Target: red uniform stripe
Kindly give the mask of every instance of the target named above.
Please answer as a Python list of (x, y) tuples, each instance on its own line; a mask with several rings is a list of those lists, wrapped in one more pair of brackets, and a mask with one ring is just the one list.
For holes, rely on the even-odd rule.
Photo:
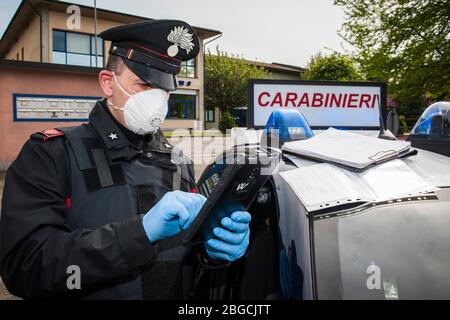
[(144, 50), (152, 53), (165, 58), (173, 60), (177, 62), (181, 63), (181, 60), (171, 57), (155, 51), (145, 47), (132, 42), (133, 45), (138, 47)]
[(71, 198), (67, 198), (65, 202), (67, 210), (68, 209), (70, 209), (71, 205)]

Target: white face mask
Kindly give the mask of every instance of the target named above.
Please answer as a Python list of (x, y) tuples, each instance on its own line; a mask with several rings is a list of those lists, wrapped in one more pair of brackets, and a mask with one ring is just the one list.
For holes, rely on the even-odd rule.
[(168, 110), (168, 98), (169, 94), (164, 90), (157, 88), (140, 92), (132, 95), (127, 92), (120, 84), (117, 79), (115, 74), (113, 73), (114, 78), (119, 88), (129, 97), (125, 104), (121, 109), (108, 102), (110, 106), (117, 110), (123, 111), (125, 122), (129, 130), (137, 134), (143, 135), (153, 133), (159, 129), (167, 114)]

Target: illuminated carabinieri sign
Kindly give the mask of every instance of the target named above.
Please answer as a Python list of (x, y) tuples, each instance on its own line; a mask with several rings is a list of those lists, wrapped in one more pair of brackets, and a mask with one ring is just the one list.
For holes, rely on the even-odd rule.
[(373, 129), (378, 130), (380, 125), (380, 111), (384, 112), (387, 101), (385, 83), (365, 82), (343, 82), (321, 81), (259, 80), (249, 80), (248, 127), (259, 128), (264, 127), (272, 112), (276, 110), (293, 109), (300, 111), (313, 129), (324, 129), (331, 127), (361, 129)]

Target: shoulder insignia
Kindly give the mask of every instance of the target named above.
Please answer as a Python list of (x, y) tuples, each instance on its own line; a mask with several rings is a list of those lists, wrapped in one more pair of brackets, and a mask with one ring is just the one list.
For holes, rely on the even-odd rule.
[(46, 130), (33, 133), (30, 137), (33, 139), (41, 140), (41, 141), (45, 142), (49, 139), (65, 135), (65, 133), (57, 129), (48, 129)]

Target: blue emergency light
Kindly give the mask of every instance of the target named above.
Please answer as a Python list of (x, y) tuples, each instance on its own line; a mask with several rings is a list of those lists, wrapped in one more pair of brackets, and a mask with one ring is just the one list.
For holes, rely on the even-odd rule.
[(440, 101), (442, 102), (437, 102), (429, 106), (423, 113), (417, 122), (413, 129), (411, 133), (413, 135), (435, 135), (444, 136), (449, 135), (450, 117), (450, 102)]
[(275, 134), (279, 140), (280, 145), (288, 141), (309, 139), (314, 136), (314, 135), (307, 121), (301, 113), (300, 111), (291, 109), (287, 109), (283, 110), (277, 110), (272, 112), (266, 124), (263, 134), (263, 138), (267, 137), (268, 145), (270, 139), (274, 138), (273, 135)]

